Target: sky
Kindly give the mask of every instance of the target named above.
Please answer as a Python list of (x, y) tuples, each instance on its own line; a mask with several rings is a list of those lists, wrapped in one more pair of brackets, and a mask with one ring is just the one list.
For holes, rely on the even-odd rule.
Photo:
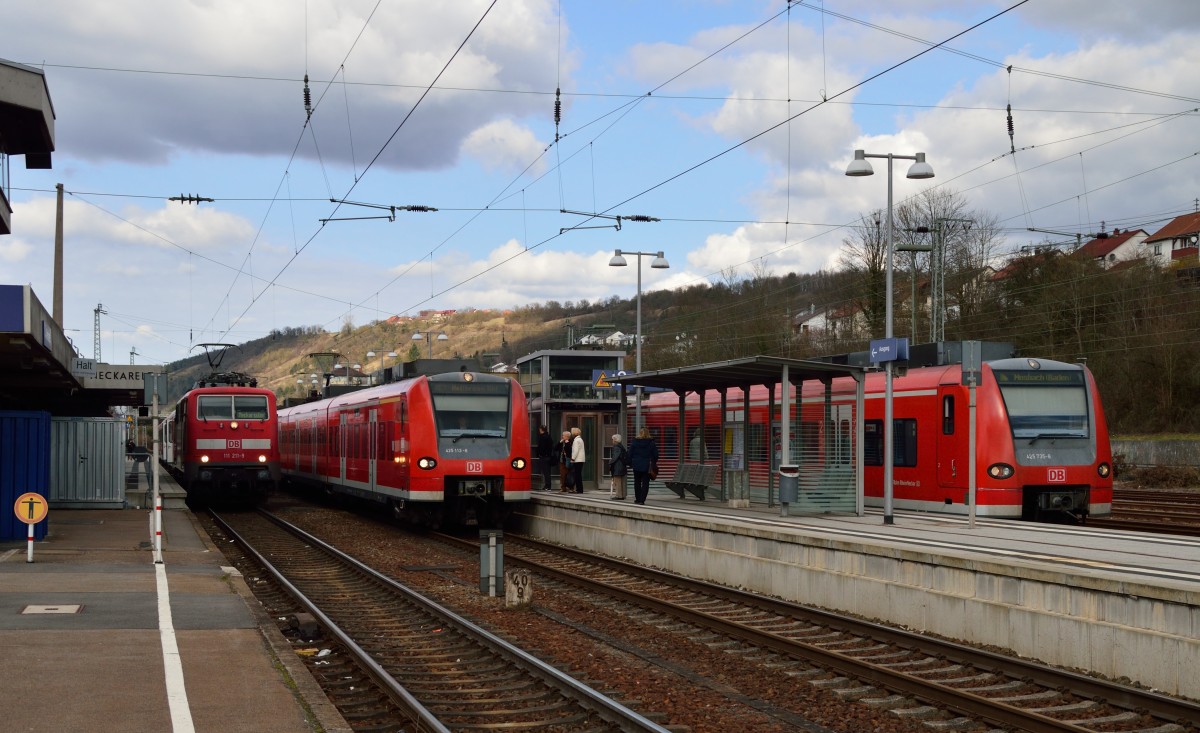
[[(1154, 229), (1200, 205), (1200, 4), (1190, 0), (906, 0), (604, 0), (255, 0), (111, 0), (105, 3), (42, 0), (6, 9), (2, 58), (43, 69), (57, 119), (52, 170), (26, 170), (21, 156), (7, 161), (13, 233), (0, 238), (0, 284), (30, 284), (45, 306), (52, 304), (56, 183), (65, 186), (65, 328), (81, 357), (93, 357), (94, 311), (101, 304), (101, 361), (161, 364), (198, 354), (202, 342), (241, 343), (290, 326), (317, 326), (330, 330), (429, 309), (504, 308), (635, 296), (639, 257), (623, 268), (607, 266), (614, 251), (664, 253), (670, 269), (640, 267), (643, 292), (751, 275), (833, 269), (848, 226), (887, 203), (887, 160), (872, 160), (876, 176), (845, 177), (853, 153), (926, 155), (935, 179), (907, 180), (907, 160), (894, 160), (894, 203), (932, 186), (948, 188), (1000, 220), (1007, 253), (1033, 241), (1066, 241), (1112, 227)], [(170, 201), (193, 194), (213, 201)]]

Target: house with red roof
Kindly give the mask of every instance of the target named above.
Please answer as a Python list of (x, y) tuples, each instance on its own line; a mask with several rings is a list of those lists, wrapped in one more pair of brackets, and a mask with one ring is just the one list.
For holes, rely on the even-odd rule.
[(1144, 243), (1147, 250), (1147, 256), (1161, 266), (1195, 267), (1198, 253), (1200, 253), (1200, 211), (1177, 217), (1146, 239)]
[(1120, 262), (1137, 259), (1144, 256), (1142, 246), (1149, 235), (1141, 229), (1121, 231), (1115, 228), (1111, 234), (1093, 239), (1084, 244), (1072, 253), (1071, 257), (1096, 260), (1103, 267), (1107, 269)]

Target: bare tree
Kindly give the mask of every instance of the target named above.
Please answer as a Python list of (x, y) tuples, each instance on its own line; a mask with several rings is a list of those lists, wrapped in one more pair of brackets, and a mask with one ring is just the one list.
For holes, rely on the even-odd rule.
[(885, 274), (886, 262), (886, 235), (881, 226), (885, 213), (877, 210), (869, 214), (862, 215), (859, 224), (851, 228), (849, 236), (843, 239), (843, 248), (838, 258), (838, 264), (844, 270), (853, 274), (859, 294), (853, 301), (864, 313), (870, 332), (882, 333), (886, 306), (885, 302), (886, 288)]

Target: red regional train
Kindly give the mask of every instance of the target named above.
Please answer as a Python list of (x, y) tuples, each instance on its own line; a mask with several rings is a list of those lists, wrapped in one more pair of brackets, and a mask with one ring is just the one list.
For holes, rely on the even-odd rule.
[[(985, 517), (1084, 521), (1087, 516), (1106, 516), (1112, 512), (1112, 457), (1107, 426), (1094, 378), (1085, 366), (1035, 358), (1010, 358), (985, 362), (976, 392), (976, 514)], [(913, 368), (893, 380), (893, 506), (899, 509), (968, 514), (969, 396), (960, 364)], [(791, 455), (814, 455), (805, 446), (824, 446), (823, 451), (840, 453), (839, 461), (849, 463), (854, 397), (853, 379), (833, 379), (831, 406), (826, 403), (825, 386), (806, 380)], [(864, 386), (864, 493), (867, 506), (883, 506), (883, 429), (885, 378), (881, 372), (870, 372)], [(646, 423), (662, 444), (671, 445), (678, 426), (678, 397), (665, 393), (652, 396), (643, 406)], [(777, 453), (777, 446), (751, 446), (748, 467), (752, 483), (767, 484), (767, 456)], [(706, 455), (717, 455), (708, 426), (721, 425), (719, 392), (705, 396)], [(765, 425), (769, 399), (764, 386), (751, 387), (751, 424)], [(688, 436), (699, 426), (699, 399), (690, 394), (684, 419)], [(753, 429), (749, 436), (766, 443), (767, 432)], [(838, 435), (823, 435), (827, 425)], [(740, 405), (740, 398), (730, 398), (730, 404)]]
[(278, 485), (281, 477), (276, 402), (273, 391), (255, 387), (219, 385), (194, 388), (182, 396), (162, 426), (163, 462), (187, 492), (189, 504), (195, 509), (214, 503), (256, 504)]
[(289, 481), (319, 485), (331, 493), (347, 494), (386, 505), (396, 518), (426, 526), (500, 526), (516, 502), (529, 501), (531, 488), (529, 423), (524, 392), (515, 381), (491, 374), (455, 372), (405, 380), (280, 410), (280, 436), (284, 475)]

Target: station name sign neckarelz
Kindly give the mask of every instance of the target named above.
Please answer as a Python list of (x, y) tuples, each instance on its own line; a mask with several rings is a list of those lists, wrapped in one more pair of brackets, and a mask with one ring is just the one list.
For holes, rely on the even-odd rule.
[(145, 385), (145, 379), (149, 374), (162, 373), (163, 366), (112, 365), (93, 362), (94, 368), (94, 374), (83, 376), (82, 381), (85, 389), (119, 389), (142, 390)]

